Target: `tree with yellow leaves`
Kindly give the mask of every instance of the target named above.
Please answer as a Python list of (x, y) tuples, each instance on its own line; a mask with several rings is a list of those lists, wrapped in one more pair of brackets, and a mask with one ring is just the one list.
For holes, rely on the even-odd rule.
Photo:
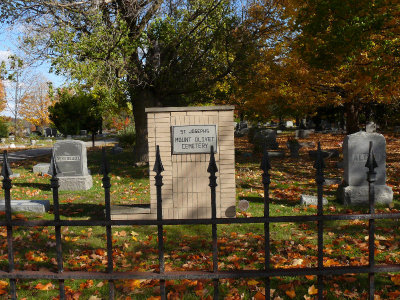
[(351, 133), (359, 130), (360, 114), (363, 108), (378, 104), (392, 105), (399, 102), (400, 96), (400, 88), (398, 83), (400, 78), (400, 70), (399, 66), (400, 54), (399, 50), (400, 44), (400, 5), (398, 1), (386, 0), (373, 1), (369, 0), (347, 0), (343, 1), (327, 0), (292, 0), (298, 7), (295, 18), (297, 36), (295, 47), (302, 58), (315, 72), (327, 75), (322, 91), (329, 92), (334, 103), (345, 106), (347, 131)]
[(49, 94), (49, 84), (44, 77), (39, 77), (36, 82), (32, 87), (32, 89), (27, 92), (21, 100), (20, 105), (20, 115), (27, 121), (34, 125), (43, 127), (48, 125), (50, 123), (48, 107), (52, 104), (52, 101)]
[(0, 111), (4, 110), (4, 109), (6, 106), (6, 94), (5, 87), (3, 82), (0, 77)]

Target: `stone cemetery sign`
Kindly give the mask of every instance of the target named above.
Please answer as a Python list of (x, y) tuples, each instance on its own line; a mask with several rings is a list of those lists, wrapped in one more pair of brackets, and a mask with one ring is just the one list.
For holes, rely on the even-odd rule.
[(85, 143), (83, 141), (69, 140), (65, 140), (63, 141), (59, 141), (55, 143), (53, 148), (55, 159), (59, 172), (58, 176), (60, 185), (60, 190), (89, 190), (92, 186), (92, 178), (87, 167), (87, 156)]
[(212, 145), (214, 150), (214, 153), (216, 153), (217, 145), (217, 132), (216, 125), (191, 125), (187, 126), (171, 126), (172, 140), (172, 154), (180, 154), (203, 153), (210, 153)]
[(393, 192), (391, 188), (386, 185), (386, 142), (383, 135), (376, 133), (369, 133), (360, 131), (360, 132), (349, 135), (346, 137), (343, 143), (344, 167), (344, 181), (338, 190), (338, 197), (346, 204), (368, 204), (368, 191), (367, 172), (368, 170), (365, 166), (368, 156), (370, 140), (373, 142), (373, 150), (378, 167), (375, 170), (376, 174), (375, 191), (375, 203), (387, 204), (391, 203), (393, 198)]
[[(156, 152), (156, 146), (159, 145), (162, 162), (164, 167), (162, 192), (163, 218), (168, 219), (211, 218), (211, 196), (207, 169), (209, 162), (211, 145), (214, 147), (215, 157), (218, 168), (216, 193), (217, 217), (234, 217), (236, 213), (235, 205), (236, 203), (234, 157), (234, 127), (233, 106), (209, 106), (205, 107), (181, 107), (147, 108), (149, 159), (150, 170), (154, 167)], [(157, 203), (154, 172), (150, 171), (150, 190), (151, 197), (150, 212), (146, 214), (129, 215), (130, 218), (156, 219)]]

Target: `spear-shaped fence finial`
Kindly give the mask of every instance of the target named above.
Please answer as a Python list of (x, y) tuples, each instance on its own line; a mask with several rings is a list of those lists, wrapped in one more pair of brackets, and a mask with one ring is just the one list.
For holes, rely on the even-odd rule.
[(53, 177), (56, 177), (60, 172), (57, 164), (55, 158), (54, 150), (53, 150), (51, 158), (49, 170), (48, 169), (49, 174)]
[(3, 164), (1, 172), (1, 176), (2, 175), (4, 179), (9, 179), (10, 177), (13, 173), (10, 167), (8, 160), (8, 155), (7, 150), (4, 150), (3, 155)]
[(161, 174), (164, 170), (163, 164), (162, 163), (160, 154), (159, 145), (157, 145), (156, 150), (156, 156), (155, 165), (154, 163), (153, 171), (157, 173), (157, 174)]
[(269, 156), (266, 145), (264, 145), (262, 161), (261, 162), (260, 168), (266, 175), (268, 172), (271, 168)]
[(366, 166), (369, 170), (369, 172), (373, 172), (375, 168), (379, 167), (378, 166), (374, 155), (373, 148), (373, 143), (374, 142), (370, 141), (369, 146), (369, 150), (367, 162), (366, 161), (365, 168)]
[(110, 170), (108, 162), (106, 155), (105, 147), (102, 147), (102, 157), (101, 170), (101, 174), (102, 172), (103, 176), (107, 176), (109, 174)]
[(214, 173), (218, 172), (218, 168), (216, 164), (214, 153), (214, 148), (215, 147), (211, 146), (210, 153), (210, 159), (209, 164), (207, 170), (208, 173), (216, 174)]
[(314, 164), (314, 168), (316, 169), (316, 182), (318, 185), (323, 184), (325, 180), (324, 179), (323, 170), (325, 167), (324, 159), (322, 150), (321, 149), (321, 144), (322, 143), (318, 142), (318, 146), (316, 160)]
[(370, 141), (369, 146), (369, 150), (367, 162), (366, 161), (365, 167), (368, 168), (368, 173), (367, 171), (368, 179), (367, 177), (368, 182), (374, 182), (376, 179), (376, 173), (374, 169), (378, 167), (374, 154), (373, 149), (373, 143), (374, 142)]

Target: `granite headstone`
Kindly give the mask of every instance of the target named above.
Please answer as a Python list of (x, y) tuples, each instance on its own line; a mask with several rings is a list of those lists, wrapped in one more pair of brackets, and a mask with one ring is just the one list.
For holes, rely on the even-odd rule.
[(377, 127), (375, 123), (373, 122), (368, 122), (366, 125), (366, 132), (368, 133), (372, 133), (376, 132)]
[(291, 139), (287, 141), (287, 146), (290, 152), (290, 156), (293, 158), (298, 158), (299, 156), (299, 151), (302, 146), (300, 144), (296, 139)]
[(308, 138), (310, 133), (312, 132), (309, 130), (303, 129), (299, 129), (295, 131), (295, 137), (298, 138)]
[(361, 131), (360, 132), (348, 135), (343, 142), (344, 170), (344, 181), (339, 187), (338, 192), (338, 196), (345, 204), (354, 205), (366, 205), (369, 203), (368, 196), (368, 189), (367, 172), (368, 170), (365, 166), (368, 156), (370, 140), (373, 142), (372, 147), (378, 167), (375, 170), (376, 174), (375, 189), (375, 203), (388, 204), (392, 202), (393, 198), (393, 192), (391, 188), (386, 185), (386, 142), (383, 135), (376, 133), (369, 133)]
[(46, 137), (50, 137), (52, 134), (52, 129), (50, 128), (45, 128), (45, 135)]
[(56, 162), (59, 172), (58, 176), (60, 185), (60, 190), (89, 190), (92, 186), (92, 178), (87, 167), (87, 156), (85, 143), (83, 141), (71, 140), (65, 140), (63, 141), (59, 141), (55, 143), (53, 149)]
[(294, 126), (294, 125), (293, 121), (286, 121), (286, 127), (289, 128), (293, 128)]
[(263, 150), (264, 144), (268, 149), (277, 150), (279, 146), (276, 140), (276, 131), (271, 129), (263, 129), (265, 130), (258, 131), (254, 136), (254, 141), (255, 150), (259, 152)]

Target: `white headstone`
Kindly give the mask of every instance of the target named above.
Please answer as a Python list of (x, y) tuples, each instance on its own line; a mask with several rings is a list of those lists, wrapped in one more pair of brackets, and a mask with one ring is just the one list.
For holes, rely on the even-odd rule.
[(291, 128), (294, 127), (293, 121), (286, 121), (286, 126), (287, 128)]
[(368, 124), (367, 122), (366, 128), (366, 132), (369, 133), (375, 133), (377, 128), (376, 124), (373, 122), (369, 122)]

